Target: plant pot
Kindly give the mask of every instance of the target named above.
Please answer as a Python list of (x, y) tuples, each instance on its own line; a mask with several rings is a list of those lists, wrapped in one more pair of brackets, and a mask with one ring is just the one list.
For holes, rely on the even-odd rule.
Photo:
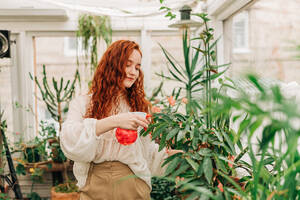
[(52, 187), (51, 192), (51, 200), (79, 200), (80, 198), (80, 193), (76, 192), (66, 193), (61, 193), (55, 192), (55, 187)]

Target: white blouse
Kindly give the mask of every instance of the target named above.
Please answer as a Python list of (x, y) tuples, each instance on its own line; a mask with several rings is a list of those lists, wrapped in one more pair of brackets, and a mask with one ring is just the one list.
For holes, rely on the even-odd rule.
[[(106, 161), (119, 161), (125, 164), (127, 164), (134, 174), (144, 180), (149, 186), (151, 189), (151, 175), (161, 176), (165, 169), (160, 167), (167, 156), (165, 149), (159, 152), (158, 151), (158, 144), (152, 141), (149, 134), (145, 137), (138, 137), (135, 143), (127, 146), (119, 144), (115, 136), (115, 129), (107, 132), (96, 137), (96, 119), (90, 118), (83, 118), (86, 111), (87, 103), (89, 103), (90, 98), (87, 94), (83, 96), (79, 96), (71, 101), (66, 121), (63, 124), (60, 136), (61, 147), (66, 157), (74, 161), (73, 172), (78, 182), (77, 184), (80, 189), (85, 185), (90, 165), (90, 162), (99, 163)], [(129, 105), (122, 100), (116, 112), (119, 113), (129, 112)]]

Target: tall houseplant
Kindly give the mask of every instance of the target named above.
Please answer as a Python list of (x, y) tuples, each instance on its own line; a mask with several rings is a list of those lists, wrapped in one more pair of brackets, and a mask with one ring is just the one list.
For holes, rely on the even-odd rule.
[(247, 181), (245, 188), (244, 195), (239, 195), (246, 199), (260, 199), (264, 200), (277, 199), (300, 199), (300, 155), (298, 147), (300, 129), (299, 126), (300, 117), (298, 104), (294, 99), (285, 97), (284, 92), (278, 84), (268, 85), (264, 85), (256, 75), (248, 74), (245, 80), (255, 93), (245, 92), (245, 88), (240, 87), (235, 81), (234, 91), (236, 97), (232, 98), (226, 95), (219, 95), (220, 102), (218, 106), (213, 108), (216, 114), (225, 114), (232, 111), (236, 113), (232, 119), (239, 127), (235, 140), (244, 136), (247, 140), (249, 159), (244, 161), (237, 157), (236, 168), (240, 167), (246, 170), (247, 174), (242, 178)]
[[(219, 116), (212, 118), (212, 114), (211, 107), (218, 99), (213, 95), (213, 91), (222, 91), (212, 87), (212, 81), (222, 75), (225, 71), (218, 72), (220, 67), (226, 66), (218, 66), (216, 60), (216, 53), (215, 49), (217, 41), (213, 40), (213, 29), (208, 27), (207, 23), (209, 20), (206, 14), (198, 14), (204, 24), (204, 28), (199, 37), (194, 40), (199, 41), (198, 45), (194, 48), (196, 51), (193, 57), (190, 58), (191, 48), (186, 32), (182, 38), (183, 44), (184, 68), (162, 47), (162, 49), (171, 67), (169, 68), (170, 76), (160, 74), (162, 77), (176, 81), (182, 84), (185, 91), (184, 97), (178, 91), (175, 100), (181, 95), (181, 99), (186, 99), (186, 113), (179, 113), (177, 104), (169, 98), (170, 106), (164, 107), (161, 113), (153, 113), (153, 119), (154, 123), (150, 125), (147, 131), (141, 134), (144, 135), (152, 132), (152, 140), (159, 138), (160, 144), (160, 151), (163, 147), (181, 149), (185, 152), (183, 153), (178, 153), (166, 159), (164, 165), (168, 164), (165, 174), (171, 180), (177, 180), (176, 185), (179, 197), (192, 199), (196, 197), (206, 198), (218, 196), (231, 196), (242, 191), (235, 190), (234, 185), (240, 184), (235, 174), (232, 158), (237, 155), (236, 148), (234, 142), (234, 133), (229, 126), (229, 119), (228, 115)], [(230, 192), (223, 193), (225, 186), (230, 187)], [(222, 88), (226, 87), (226, 83), (222, 83)], [(247, 151), (243, 149), (241, 156)], [(198, 96), (203, 96), (203, 100)], [(192, 190), (191, 185), (195, 187)]]
[[(58, 82), (53, 76), (52, 79), (52, 84), (48, 83), (47, 75), (45, 65), (43, 65), (43, 74), (42, 83), (39, 82), (36, 76), (34, 77), (30, 74), (31, 79), (34, 80), (38, 87), (42, 96), (42, 99), (46, 105), (47, 109), (51, 115), (54, 120), (58, 122), (59, 126), (59, 131), (61, 131), (63, 121), (65, 112), (67, 113), (70, 100), (72, 99), (75, 92), (75, 85), (77, 81), (80, 81), (80, 78), (78, 70), (76, 70), (73, 81), (68, 80), (65, 84), (63, 76)], [(65, 163), (66, 157), (64, 156), (60, 147), (59, 137), (56, 135), (54, 135), (54, 141), (52, 141), (50, 145), (55, 149), (57, 154), (62, 156), (61, 160), (64, 166), (63, 173), (63, 177), (66, 183), (65, 185), (67, 188), (66, 192), (69, 192), (69, 190), (74, 190), (73, 186), (69, 183), (69, 179), (67, 173), (67, 167)]]

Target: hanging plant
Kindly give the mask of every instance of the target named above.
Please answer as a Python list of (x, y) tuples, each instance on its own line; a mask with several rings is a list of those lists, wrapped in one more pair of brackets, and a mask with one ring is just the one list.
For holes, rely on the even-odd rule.
[[(98, 64), (98, 45), (102, 37), (108, 47), (112, 40), (112, 32), (110, 18), (107, 16), (97, 16), (85, 14), (79, 17), (78, 22), (78, 29), (76, 33), (76, 36), (78, 39), (81, 38), (82, 46), (84, 51), (84, 55), (86, 60), (87, 61), (90, 55), (90, 73), (93, 74)], [(87, 67), (87, 62), (85, 64)]]

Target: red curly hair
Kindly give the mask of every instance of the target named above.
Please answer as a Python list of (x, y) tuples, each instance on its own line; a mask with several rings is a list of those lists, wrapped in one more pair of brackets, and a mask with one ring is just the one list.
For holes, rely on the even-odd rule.
[(116, 108), (114, 106), (119, 104), (119, 96), (124, 95), (127, 102), (131, 109), (130, 112), (139, 111), (144, 112), (148, 112), (150, 104), (145, 98), (145, 95), (143, 82), (144, 76), (141, 70), (139, 72), (139, 76), (135, 82), (130, 88), (126, 88), (123, 84), (124, 79), (126, 78), (126, 74), (125, 70), (128, 59), (132, 52), (136, 50), (142, 55), (141, 51), (138, 44), (132, 41), (126, 40), (118, 40), (109, 46), (102, 57), (97, 67), (93, 77), (92, 84), (88, 93), (92, 95), (85, 114), (85, 118), (90, 118), (101, 119), (110, 116), (112, 109)]

